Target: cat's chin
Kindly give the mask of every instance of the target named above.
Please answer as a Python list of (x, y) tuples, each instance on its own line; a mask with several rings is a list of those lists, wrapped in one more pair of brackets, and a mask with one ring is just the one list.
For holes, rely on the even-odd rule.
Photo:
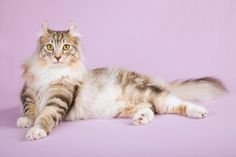
[(50, 62), (54, 65), (65, 65), (65, 62)]
[(51, 63), (51, 67), (56, 67), (54, 68), (63, 67), (67, 65), (65, 62), (64, 62), (49, 62)]

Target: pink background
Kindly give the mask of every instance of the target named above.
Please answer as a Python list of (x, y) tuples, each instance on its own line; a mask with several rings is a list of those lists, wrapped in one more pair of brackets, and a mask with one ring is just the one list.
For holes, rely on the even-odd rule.
[[(0, 0), (0, 70), (1, 74), (0, 89), (0, 96), (1, 100), (0, 107), (0, 156), (64, 156), (177, 156), (232, 156), (236, 157), (236, 127), (235, 123), (236, 117), (235, 93), (236, 89), (236, 4), (236, 0), (139, 0), (86, 0), (51, 1), (47, 0), (34, 1), (30, 0)], [(30, 56), (35, 50), (37, 38), (41, 23), (48, 20), (50, 27), (54, 29), (66, 29), (71, 19), (78, 24), (80, 33), (83, 35), (82, 39), (87, 66), (91, 68), (103, 66), (116, 67), (123, 67), (164, 79), (168, 81), (181, 78), (201, 77), (206, 75), (219, 77), (226, 85), (230, 91), (229, 95), (223, 99), (205, 104), (209, 111), (209, 116), (203, 120), (197, 120), (171, 115), (157, 117), (150, 125), (139, 127), (130, 126), (130, 120), (92, 120), (79, 122), (65, 123), (46, 139), (34, 142), (26, 142), (23, 137), (26, 130), (15, 128), (15, 120), (20, 114), (20, 107), (19, 95), (23, 82), (21, 78), (21, 70), (20, 66), (26, 58)]]

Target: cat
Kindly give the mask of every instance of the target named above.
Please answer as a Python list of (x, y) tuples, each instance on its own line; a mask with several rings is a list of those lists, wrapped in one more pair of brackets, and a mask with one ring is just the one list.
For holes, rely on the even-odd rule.
[(17, 119), (17, 127), (24, 128), (32, 127), (27, 132), (25, 136), (27, 140), (37, 140), (46, 137), (62, 120), (76, 120), (96, 118), (132, 118), (132, 124), (137, 126), (146, 124), (153, 120), (155, 114), (176, 114), (196, 118), (203, 118), (207, 116), (207, 111), (205, 107), (194, 104), (193, 101), (201, 101), (210, 100), (223, 95), (228, 91), (221, 81), (213, 77), (206, 77), (181, 81), (175, 81), (168, 83), (145, 75), (119, 68), (100, 68), (88, 70), (83, 63), (84, 59), (80, 40), (76, 25), (71, 24), (68, 30), (60, 31), (56, 31), (48, 28), (48, 24), (44, 23), (42, 26), (37, 48), (35, 53), (23, 64), (23, 76), (25, 83), (21, 93), (21, 99), (23, 106), (23, 115)]

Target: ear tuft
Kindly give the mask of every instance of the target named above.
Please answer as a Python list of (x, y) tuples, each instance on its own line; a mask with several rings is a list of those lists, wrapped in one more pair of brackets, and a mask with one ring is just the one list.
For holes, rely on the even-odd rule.
[(70, 22), (69, 29), (69, 34), (72, 36), (77, 37), (81, 37), (80, 32), (79, 34), (77, 30), (78, 28), (74, 22)]
[(41, 29), (41, 31), (39, 35), (40, 36), (44, 36), (48, 34), (48, 23), (46, 20), (43, 24), (42, 22)]

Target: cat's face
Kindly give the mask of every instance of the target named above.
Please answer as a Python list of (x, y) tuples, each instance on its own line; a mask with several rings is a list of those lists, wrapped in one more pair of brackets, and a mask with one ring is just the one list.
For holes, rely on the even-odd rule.
[(82, 57), (81, 47), (80, 42), (78, 36), (76, 36), (73, 27), (67, 30), (63, 31), (55, 31), (47, 28), (47, 24), (46, 26), (43, 26), (43, 31), (41, 34), (39, 41), (39, 55), (40, 59), (44, 61), (47, 64), (53, 64), (54, 66), (61, 65), (69, 65), (79, 61)]

